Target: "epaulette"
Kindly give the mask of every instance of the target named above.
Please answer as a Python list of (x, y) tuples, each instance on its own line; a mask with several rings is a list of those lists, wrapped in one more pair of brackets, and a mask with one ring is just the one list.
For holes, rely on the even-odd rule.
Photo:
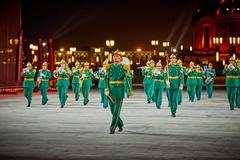
[(106, 64), (106, 70), (108, 70), (110, 68), (111, 64)]
[(89, 69), (90, 72), (93, 73), (93, 69)]
[(125, 64), (123, 64), (123, 69), (127, 71), (130, 70), (130, 66)]
[(67, 68), (67, 71), (70, 75), (71, 73), (71, 72), (70, 68)]
[(36, 73), (36, 71), (37, 70), (33, 69), (33, 72)]

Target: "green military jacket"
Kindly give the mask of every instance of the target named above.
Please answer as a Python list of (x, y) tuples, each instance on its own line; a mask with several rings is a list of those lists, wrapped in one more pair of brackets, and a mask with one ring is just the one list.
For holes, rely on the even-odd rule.
[[(166, 74), (168, 81), (169, 79), (170, 85), (169, 89), (179, 89), (180, 85), (180, 84), (184, 84), (184, 78), (183, 73), (181, 69), (178, 65), (174, 65), (170, 64), (168, 68), (169, 72), (168, 74), (166, 69)], [(169, 73), (169, 78), (168, 76)]]
[(31, 88), (29, 87), (34, 88), (35, 83), (34, 82), (35, 75), (36, 71), (33, 69), (28, 69), (30, 70), (26, 70), (21, 73), (21, 74), (24, 78), (23, 85), (23, 87), (29, 88)]
[(191, 72), (187, 72), (187, 79), (186, 84), (189, 85), (196, 85), (197, 83), (196, 75), (196, 71), (194, 70), (189, 71)]
[(197, 82), (196, 85), (203, 85), (203, 80), (204, 72), (200, 71), (196, 71), (196, 78)]
[(154, 76), (153, 74), (154, 80), (154, 89), (161, 89), (165, 88), (165, 85), (166, 75), (162, 69), (160, 71), (155, 69), (154, 70)]
[(96, 74), (99, 80), (98, 84), (98, 88), (105, 88), (105, 84), (106, 70), (104, 67), (100, 67), (102, 68), (99, 68), (99, 70), (95, 72), (95, 76)]
[(216, 73), (215, 69), (209, 69), (204, 72), (204, 76), (207, 78), (212, 78), (211, 82), (208, 84), (214, 84), (214, 78), (216, 75)]
[(239, 78), (238, 77), (239, 72), (237, 67), (238, 66), (234, 65), (234, 69), (231, 70), (226, 67), (223, 69), (222, 74), (226, 75), (226, 78), (225, 83), (226, 87), (238, 87), (239, 83), (238, 85)]
[(87, 76), (83, 78), (84, 77), (81, 78), (82, 82), (81, 88), (82, 87), (91, 87), (92, 85), (93, 71), (91, 69), (85, 70), (83, 68), (81, 75), (82, 73), (82, 77), (83, 75)]
[[(105, 88), (109, 89), (110, 96), (115, 99), (123, 99), (124, 97), (124, 80), (128, 80), (128, 79), (130, 76), (128, 72), (127, 71), (129, 70), (129, 66), (121, 64), (108, 64), (106, 68), (107, 69), (106, 84)], [(130, 87), (128, 84), (127, 87)]]
[(69, 68), (62, 68), (60, 67), (56, 72), (55, 74), (58, 79), (57, 80), (57, 86), (69, 86), (70, 81), (69, 79), (71, 75), (71, 72)]
[(44, 69), (40, 69), (38, 73), (37, 78), (38, 79), (40, 80), (39, 87), (40, 88), (48, 88), (49, 86), (49, 81), (51, 78), (51, 72), (47, 69), (42, 70)]
[(142, 70), (142, 75), (144, 76), (143, 83), (144, 84), (153, 84), (153, 79), (154, 81), (153, 76), (153, 68), (152, 67), (150, 68), (146, 68)]
[(79, 69), (73, 69), (72, 72), (72, 84), (79, 84), (80, 82), (79, 83), (81, 75), (81, 70)]

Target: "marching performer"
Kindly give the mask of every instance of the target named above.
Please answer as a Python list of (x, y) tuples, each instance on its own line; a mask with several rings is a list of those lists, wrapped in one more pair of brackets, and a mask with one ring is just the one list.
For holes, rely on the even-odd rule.
[(200, 65), (196, 65), (196, 78), (197, 82), (196, 87), (196, 94), (197, 100), (200, 100), (201, 98), (202, 89), (203, 85), (203, 79), (204, 73), (203, 69)]
[(175, 55), (173, 53), (170, 57), (170, 64), (168, 64), (168, 58), (167, 61), (167, 66), (165, 67), (166, 75), (166, 87), (168, 88), (169, 96), (169, 104), (171, 108), (172, 117), (176, 117), (177, 103), (178, 90), (183, 88), (184, 79), (183, 81), (183, 74), (180, 67), (177, 64), (177, 59)]
[(143, 82), (144, 90), (147, 96), (147, 103), (151, 103), (151, 101), (153, 93), (152, 89), (154, 88), (152, 88), (153, 84), (153, 68), (151, 67), (151, 63), (148, 61), (146, 65), (146, 67), (142, 68), (142, 74), (144, 77)]
[(234, 105), (236, 98), (235, 100), (236, 96), (236, 93), (238, 85), (238, 69), (236, 65), (235, 66), (235, 62), (234, 57), (231, 57), (229, 60), (229, 64), (227, 65), (225, 65), (225, 67), (222, 72), (225, 76), (226, 74), (226, 80), (225, 84), (227, 89), (228, 100), (230, 105), (230, 110), (234, 110), (234, 106), (236, 105)]
[(82, 71), (81, 76), (82, 83), (80, 87), (81, 87), (83, 98), (84, 98), (83, 102), (84, 106), (85, 104), (86, 106), (89, 101), (89, 95), (90, 89), (92, 85), (93, 71), (93, 70), (89, 68), (89, 64), (90, 63), (86, 62), (84, 63), (84, 67)]
[(99, 68), (99, 70), (94, 73), (95, 77), (95, 78), (99, 79), (98, 86), (101, 96), (101, 103), (103, 103), (103, 108), (107, 108), (108, 106), (108, 100), (104, 90), (105, 90), (105, 86), (106, 70), (106, 65), (108, 64), (108, 60), (105, 60), (103, 63), (103, 67)]
[(190, 102), (194, 102), (195, 94), (196, 86), (197, 82), (196, 77), (196, 73), (195, 69), (194, 62), (191, 61), (190, 64), (189, 68), (187, 70), (187, 83), (186, 81), (188, 96), (189, 94), (189, 100)]
[[(183, 67), (182, 62), (180, 59), (177, 61), (177, 63), (181, 69), (183, 76), (183, 82), (184, 80), (184, 76), (187, 74), (186, 67)], [(183, 89), (179, 89), (178, 94), (178, 105), (181, 105), (182, 103), (182, 93)]]
[(205, 80), (207, 95), (208, 93), (208, 98), (212, 98), (213, 89), (214, 83), (214, 77), (216, 76), (216, 72), (215, 69), (213, 69), (212, 63), (210, 63), (208, 64), (208, 68), (204, 73), (204, 78), (206, 78)]
[(238, 85), (237, 89), (236, 102), (236, 108), (240, 108), (240, 59), (237, 59), (236, 61), (238, 72)]
[(79, 99), (80, 93), (79, 95), (80, 89), (80, 79), (82, 67), (81, 69), (80, 64), (78, 61), (75, 63), (75, 67), (72, 67), (72, 78), (73, 76), (72, 81), (72, 86), (75, 96), (75, 101), (78, 101)]
[(24, 95), (28, 101), (27, 107), (30, 107), (31, 106), (32, 94), (34, 87), (35, 83), (34, 85), (34, 79), (36, 71), (33, 68), (32, 70), (32, 65), (29, 61), (26, 66), (26, 68), (24, 68), (21, 74), (24, 78), (23, 85), (23, 89), (24, 89), (23, 91)]
[[(112, 120), (110, 128), (110, 134), (114, 134), (115, 132), (115, 130), (118, 126), (119, 130), (117, 131), (121, 132), (123, 129), (123, 122), (121, 118), (120, 119), (120, 114), (122, 106), (124, 95), (124, 79), (129, 80), (127, 79), (129, 76), (127, 72), (130, 68), (129, 69), (129, 65), (123, 64), (121, 62), (122, 59), (121, 54), (119, 51), (115, 51), (113, 54), (113, 64), (110, 64), (106, 66), (107, 71), (106, 84), (105, 88), (105, 92), (109, 99), (109, 102), (112, 115)], [(127, 86), (130, 88), (130, 85)], [(129, 84), (128, 81), (127, 84)]]
[(61, 106), (61, 108), (63, 108), (65, 104), (68, 97), (67, 95), (69, 84), (69, 79), (71, 75), (71, 72), (69, 68), (67, 68), (66, 63), (64, 60), (61, 60), (60, 64), (61, 66), (54, 71), (54, 74), (53, 72), (55, 78), (57, 78), (57, 82), (58, 94)]
[(166, 79), (165, 75), (164, 71), (163, 71), (161, 62), (160, 59), (158, 63), (157, 63), (153, 73), (154, 73), (154, 89), (155, 101), (157, 109), (160, 109), (162, 102), (162, 92), (165, 87), (165, 77)]
[(47, 62), (44, 62), (42, 65), (42, 69), (40, 69), (37, 76), (38, 82), (38, 86), (41, 92), (42, 98), (42, 105), (45, 105), (46, 104), (48, 100), (47, 95), (49, 85), (49, 81), (51, 78), (51, 73), (47, 68), (48, 65)]

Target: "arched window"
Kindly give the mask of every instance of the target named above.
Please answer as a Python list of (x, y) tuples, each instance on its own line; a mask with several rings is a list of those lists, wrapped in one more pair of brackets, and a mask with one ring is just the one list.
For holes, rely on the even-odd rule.
[(209, 48), (210, 46), (210, 29), (209, 25), (205, 25), (207, 26), (204, 26), (203, 32), (204, 36), (203, 35), (204, 41), (204, 48)]

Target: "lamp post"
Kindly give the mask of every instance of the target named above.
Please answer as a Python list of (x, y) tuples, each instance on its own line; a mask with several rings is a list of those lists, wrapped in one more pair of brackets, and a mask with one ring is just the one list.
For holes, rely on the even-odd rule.
[(219, 62), (220, 52), (219, 48), (220, 46), (223, 42), (223, 38), (221, 37), (213, 37), (213, 44), (216, 45), (216, 62)]

